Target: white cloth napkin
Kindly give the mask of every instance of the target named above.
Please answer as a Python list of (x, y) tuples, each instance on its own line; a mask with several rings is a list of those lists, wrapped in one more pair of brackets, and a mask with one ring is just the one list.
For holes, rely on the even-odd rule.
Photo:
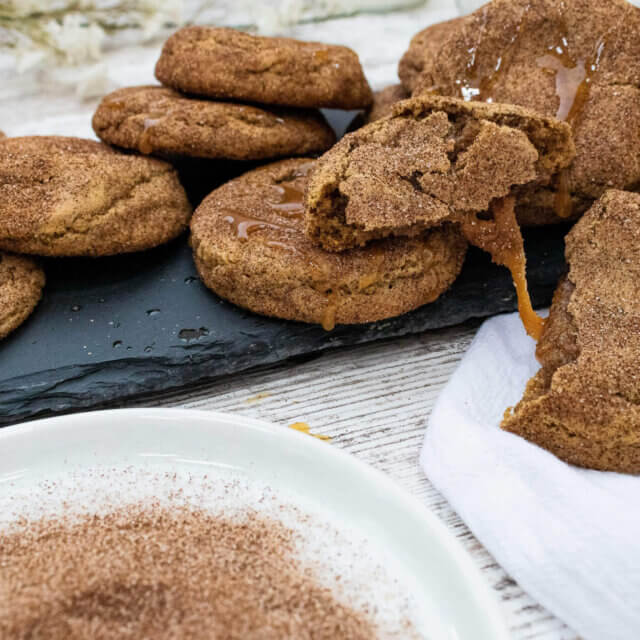
[(430, 419), (421, 456), (423, 470), (483, 544), (523, 589), (588, 640), (638, 640), (640, 636), (640, 476), (590, 471), (567, 465), (546, 451), (498, 427), (504, 410), (518, 402), (528, 379), (539, 368), (534, 356), (534, 342), (526, 336), (517, 314), (495, 317), (483, 324), (460, 365), (438, 399)]

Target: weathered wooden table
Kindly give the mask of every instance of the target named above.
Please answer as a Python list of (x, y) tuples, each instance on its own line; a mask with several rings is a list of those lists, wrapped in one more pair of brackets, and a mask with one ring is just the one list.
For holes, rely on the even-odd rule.
[(468, 323), (457, 327), (416, 336), (325, 353), (305, 362), (287, 363), (266, 369), (237, 375), (190, 391), (143, 398), (126, 406), (162, 406), (233, 412), (273, 422), (284, 427), (299, 421), (308, 423), (313, 432), (330, 436), (332, 446), (341, 447), (392, 477), (407, 490), (418, 497), (443, 520), (472, 556), (499, 599), (514, 640), (575, 640), (578, 636), (526, 594), (504, 571), (481, 545), (443, 497), (427, 479), (418, 464), (418, 457), (431, 407), (473, 338), (478, 323)]
[[(388, 474), (435, 511), (465, 546), (498, 596), (514, 639), (564, 640), (575, 639), (577, 635), (533, 600), (502, 570), (423, 474), (417, 461), (429, 413), (437, 396), (473, 338), (478, 323), (470, 323), (455, 328), (326, 353), (302, 362), (289, 362), (270, 368), (237, 375), (199, 388), (139, 399), (127, 406), (173, 406), (233, 412), (268, 420), (284, 427), (294, 422), (307, 422), (314, 432), (331, 436), (332, 446), (341, 447)], [(5, 80), (0, 101), (0, 126), (8, 135), (49, 134), (92, 136), (90, 118), (97, 101), (77, 95), (100, 86), (106, 91), (120, 86), (153, 82), (152, 72), (159, 44), (109, 51), (100, 70), (15, 73), (8, 59), (0, 56), (0, 72)], [(398, 14), (356, 17), (298, 26), (289, 32), (295, 37), (347, 44), (357, 50), (375, 89), (395, 81), (396, 63), (416, 31), (430, 23), (456, 16), (453, 2), (433, 0), (424, 8)]]

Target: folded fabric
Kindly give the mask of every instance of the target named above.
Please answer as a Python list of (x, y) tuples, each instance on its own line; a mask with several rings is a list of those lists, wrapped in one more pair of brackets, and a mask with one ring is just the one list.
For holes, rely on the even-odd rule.
[(638, 640), (640, 632), (640, 477), (581, 469), (562, 462), (548, 452), (498, 427), (505, 409), (519, 402), (527, 381), (539, 367), (534, 356), (535, 344), (525, 333), (517, 314), (495, 317), (484, 323), (458, 368), (439, 397), (430, 418), (421, 457), (422, 468), (435, 486), (439, 489), (486, 548), (525, 591), (588, 640)]

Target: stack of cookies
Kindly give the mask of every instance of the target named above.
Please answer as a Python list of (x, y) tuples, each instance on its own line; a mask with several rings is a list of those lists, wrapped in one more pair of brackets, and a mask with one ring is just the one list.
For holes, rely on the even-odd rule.
[[(155, 74), (165, 87), (139, 87), (120, 90), (104, 98), (93, 119), (94, 130), (103, 140), (121, 147), (172, 158), (189, 157), (249, 160), (316, 154), (331, 148), (336, 138), (317, 108), (367, 109), (373, 99), (356, 54), (347, 48), (278, 38), (257, 37), (226, 29), (190, 27), (178, 31), (165, 43)], [(305, 233), (304, 194), (315, 162), (308, 158), (290, 158), (247, 172), (213, 191), (198, 208), (192, 223), (192, 241), (196, 263), (205, 284), (226, 299), (258, 313), (323, 325), (328, 331), (337, 323), (362, 323), (398, 315), (435, 299), (453, 283), (461, 268), (467, 244), (457, 229), (447, 224), (411, 238), (381, 240), (336, 254)]]
[(319, 110), (323, 107), (349, 110), (368, 108), (372, 101), (372, 94), (356, 54), (346, 47), (278, 38), (257, 37), (230, 29), (193, 26), (178, 30), (165, 44), (155, 70), (156, 77), (164, 86), (144, 86), (121, 89), (105, 97), (94, 114), (93, 129), (103, 141), (122, 148), (173, 159), (182, 157), (250, 161), (260, 161), (290, 156), (301, 156), (322, 153), (335, 144), (335, 134)]
[(40, 298), (45, 275), (35, 261), (14, 253), (53, 257), (76, 256), (98, 257), (148, 249), (175, 238), (187, 228), (192, 209), (175, 169), (166, 159), (203, 158), (242, 161), (260, 161), (287, 156), (317, 155), (333, 146), (336, 136), (318, 108), (361, 109), (371, 105), (372, 95), (356, 54), (348, 48), (276, 38), (258, 38), (227, 29), (192, 27), (181, 30), (166, 42), (156, 70), (157, 78), (167, 86), (129, 87), (107, 96), (98, 107), (93, 120), (94, 129), (104, 143), (83, 139), (49, 136), (3, 139), (0, 148), (0, 249), (12, 253), (0, 254), (0, 338), (4, 337), (29, 315)]
[[(492, 222), (479, 220), (497, 200), (508, 198), (525, 185), (546, 185), (573, 160), (575, 151), (569, 125), (514, 106), (491, 106), (426, 95), (385, 107), (387, 115), (369, 113), (369, 124), (347, 135), (318, 160), (288, 159), (253, 170), (215, 189), (196, 210), (191, 226), (195, 260), (203, 282), (224, 298), (258, 313), (323, 325), (328, 331), (336, 324), (364, 323), (399, 315), (435, 300), (454, 282), (462, 267), (468, 240), (490, 251), (497, 262), (507, 265), (518, 278), (523, 310), (533, 318), (532, 334), (540, 331), (526, 294), (522, 241), (513, 213), (505, 206), (501, 230)], [(180, 31), (167, 41), (155, 71), (159, 79), (181, 90), (216, 97), (309, 104), (349, 107), (366, 106), (371, 99), (360, 69), (337, 81), (350, 59), (341, 48), (251, 36), (219, 29), (193, 27)], [(171, 127), (172, 110), (153, 114), (147, 108), (129, 116), (123, 101), (109, 108), (112, 97), (104, 101), (93, 122), (112, 117), (113, 130), (122, 133), (122, 143), (140, 149), (157, 127)], [(239, 105), (201, 101), (197, 104), (228, 108)], [(157, 152), (163, 138), (159, 131), (150, 145)], [(160, 153), (177, 153), (177, 147), (165, 144)], [(196, 104), (196, 100), (175, 95), (174, 100)], [(144, 125), (150, 118), (158, 124)], [(303, 76), (310, 81), (301, 87)], [(144, 91), (167, 92), (160, 88)]]

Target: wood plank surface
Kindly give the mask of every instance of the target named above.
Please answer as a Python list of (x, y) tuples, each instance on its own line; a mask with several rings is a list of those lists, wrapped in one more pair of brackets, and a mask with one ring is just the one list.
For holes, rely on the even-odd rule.
[(266, 369), (233, 376), (195, 389), (142, 398), (125, 406), (179, 407), (232, 412), (269, 421), (284, 426), (300, 421), (307, 422), (314, 433), (330, 435), (332, 446), (340, 447), (389, 475), (436, 513), (470, 553), (498, 598), (514, 640), (577, 640), (577, 635), (541, 606), (535, 603), (501, 568), (481, 545), (443, 497), (427, 479), (417, 462), (429, 414), (438, 395), (457, 365), (475, 333), (478, 323), (473, 322), (453, 328), (410, 337), (329, 352), (304, 362), (290, 362)]

